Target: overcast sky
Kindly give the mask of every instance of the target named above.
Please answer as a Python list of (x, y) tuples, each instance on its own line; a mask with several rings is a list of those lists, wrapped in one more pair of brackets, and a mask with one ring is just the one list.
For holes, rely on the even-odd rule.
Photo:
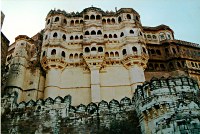
[(1, 0), (1, 9), (5, 15), (4, 23), (2, 27), (3, 32), (12, 44), (14, 41), (16, 36), (21, 35), (27, 35), (31, 37), (44, 28), (45, 24), (45, 18), (49, 11), (54, 8), (64, 10), (68, 12), (77, 11), (81, 12), (85, 8), (92, 6), (101, 8), (103, 10), (115, 11), (115, 6), (117, 9), (124, 8), (132, 8), (136, 10), (140, 15), (143, 26), (156, 26), (162, 24), (168, 25), (173, 29), (175, 34), (175, 38), (178, 39), (196, 43), (200, 44), (200, 0)]

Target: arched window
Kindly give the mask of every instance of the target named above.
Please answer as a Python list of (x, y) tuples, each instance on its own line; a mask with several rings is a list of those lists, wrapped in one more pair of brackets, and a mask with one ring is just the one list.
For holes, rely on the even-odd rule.
[(92, 14), (90, 17), (91, 20), (94, 20), (95, 18), (94, 14), (93, 16)]
[(89, 35), (89, 31), (87, 31), (86, 30), (85, 35)]
[(157, 39), (156, 35), (152, 35), (153, 39)]
[(79, 24), (79, 20), (77, 20), (76, 19), (75, 24)]
[(80, 20), (80, 24), (83, 24), (83, 20)]
[(84, 19), (87, 20), (89, 20), (89, 16), (87, 15), (85, 15)]
[(48, 36), (47, 34), (45, 37), (45, 40), (47, 40)]
[(113, 35), (109, 34), (109, 38), (112, 38), (112, 36)]
[(83, 58), (83, 53), (80, 53), (79, 56), (79, 58)]
[(119, 54), (116, 50), (115, 55), (115, 57), (119, 57)]
[(109, 37), (105, 34), (104, 33), (104, 38), (108, 38)]
[(121, 17), (118, 17), (118, 23), (121, 23), (122, 20)]
[(89, 47), (86, 47), (85, 50), (86, 53), (89, 53), (90, 51)]
[(73, 36), (70, 36), (70, 40), (73, 40)]
[(91, 35), (96, 35), (96, 33), (93, 29), (93, 31), (91, 31)]
[(160, 50), (156, 50), (156, 53), (159, 55), (161, 55), (161, 51)]
[(165, 53), (168, 54), (169, 54), (169, 52), (168, 48), (165, 48)]
[(104, 18), (102, 21), (102, 24), (106, 24), (106, 20)]
[(102, 35), (102, 34), (101, 30), (98, 30), (97, 35)]
[(98, 52), (103, 52), (103, 48), (102, 47), (98, 47)]
[(127, 54), (126, 49), (123, 49), (122, 52), (123, 55), (126, 55)]
[(147, 35), (147, 38), (151, 39), (151, 35)]
[(74, 23), (74, 20), (71, 20), (71, 24), (73, 27)]
[(130, 30), (130, 34), (134, 34), (134, 31), (132, 30)]
[(50, 23), (50, 19), (48, 19), (47, 24), (48, 25)]
[(74, 59), (78, 59), (78, 54), (76, 53), (75, 52)]
[(139, 35), (142, 36), (142, 32), (139, 32)]
[(110, 57), (114, 57), (114, 53), (112, 52), (110, 52)]
[(56, 55), (56, 50), (54, 48), (51, 52), (51, 55)]
[(172, 48), (174, 55), (176, 52), (175, 48)]
[(54, 22), (58, 22), (59, 21), (59, 17), (56, 17), (54, 21)]
[(136, 15), (136, 20), (139, 21), (139, 17), (137, 16)]
[(117, 38), (117, 36), (118, 35), (114, 34), (114, 38)]
[(146, 50), (143, 46), (142, 49), (145, 54), (146, 52)]
[(134, 47), (132, 47), (132, 51), (135, 53), (137, 53), (137, 49), (134, 45)]
[(155, 50), (153, 49), (151, 49), (151, 54), (155, 54)]
[(96, 51), (96, 47), (92, 47), (91, 50), (92, 51)]
[(73, 59), (73, 54), (70, 54), (69, 57), (69, 59)]
[(127, 14), (127, 19), (131, 19), (131, 15), (129, 14)]
[(83, 39), (83, 35), (82, 36), (81, 34), (80, 39)]
[(66, 38), (66, 36), (67, 35), (63, 34), (62, 38), (65, 42)]
[(154, 70), (154, 67), (152, 63), (149, 63), (149, 67), (148, 65), (149, 70)]
[(55, 32), (53, 35), (54, 39), (55, 38), (57, 37), (57, 33)]
[(109, 25), (110, 23), (110, 19), (108, 17), (107, 22)]
[(107, 51), (105, 54), (105, 57), (109, 57), (109, 53)]
[(100, 20), (101, 16), (100, 18), (100, 15), (97, 15), (96, 18), (96, 20)]
[(77, 34), (75, 37), (75, 40), (78, 40), (79, 38)]
[(173, 63), (170, 62), (169, 65), (169, 69), (174, 69), (174, 67)]
[(123, 31), (122, 33), (121, 31), (120, 37), (123, 37), (124, 35)]
[(114, 23), (115, 25), (115, 19), (113, 17), (111, 21), (113, 25)]
[(181, 61), (182, 66), (185, 67), (185, 62), (183, 61)]
[(195, 67), (193, 62), (191, 62), (192, 67)]
[(159, 68), (158, 64), (155, 64), (155, 70), (159, 70)]
[(61, 56), (64, 57), (65, 57), (65, 53), (66, 52), (62, 51)]
[(165, 70), (165, 68), (164, 64), (160, 64), (160, 66), (161, 70)]
[(180, 69), (181, 68), (181, 64), (178, 62), (177, 61), (177, 65)]
[(67, 20), (65, 18), (63, 21), (64, 24), (67, 24)]
[(44, 51), (42, 57), (46, 56), (46, 51)]

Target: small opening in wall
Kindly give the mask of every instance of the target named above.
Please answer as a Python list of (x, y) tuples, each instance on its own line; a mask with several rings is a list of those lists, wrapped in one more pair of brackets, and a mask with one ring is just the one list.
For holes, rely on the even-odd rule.
[(134, 34), (134, 31), (132, 30), (130, 30), (130, 34)]
[(91, 20), (94, 20), (95, 18), (94, 14), (93, 16), (92, 14), (90, 17)]
[(127, 14), (127, 19), (131, 19), (131, 15), (129, 14)]
[(123, 37), (124, 35), (123, 31), (122, 33), (121, 31), (120, 37)]
[(96, 18), (96, 20), (100, 20), (101, 16), (100, 18), (100, 15), (97, 15)]
[(114, 38), (117, 38), (117, 36), (118, 35), (114, 34)]
[(102, 47), (98, 47), (98, 52), (103, 52), (103, 48)]
[(89, 31), (87, 31), (86, 30), (85, 35), (89, 35)]
[(65, 57), (65, 53), (66, 52), (62, 51), (61, 56), (64, 57)]
[(66, 36), (65, 33), (62, 37), (64, 41), (66, 40)]
[(126, 49), (123, 49), (122, 54), (125, 55), (127, 54)]
[(106, 24), (106, 20), (104, 18), (102, 21), (102, 24)]
[(96, 35), (96, 33), (93, 29), (93, 31), (91, 31), (91, 35)]
[(91, 50), (92, 51), (96, 51), (96, 47), (92, 47)]
[(51, 52), (51, 55), (56, 55), (56, 50), (54, 48)]
[(67, 20), (65, 18), (63, 21), (64, 24), (67, 24)]
[(87, 15), (85, 15), (84, 19), (87, 20), (89, 20), (89, 16)]
[(58, 22), (59, 21), (59, 17), (56, 17), (54, 22)]
[(86, 53), (90, 52), (90, 51), (89, 47), (86, 47), (85, 50)]
[(118, 23), (121, 23), (122, 20), (121, 17), (118, 17)]
[(98, 30), (97, 35), (102, 35), (102, 34), (101, 30)]
[(53, 35), (54, 39), (55, 38), (57, 37), (57, 33), (55, 32)]

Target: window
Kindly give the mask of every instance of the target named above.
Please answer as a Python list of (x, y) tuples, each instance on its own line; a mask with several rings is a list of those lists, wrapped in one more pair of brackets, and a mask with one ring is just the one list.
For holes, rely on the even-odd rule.
[(96, 35), (96, 33), (93, 29), (93, 31), (91, 31), (91, 35)]
[(78, 40), (79, 38), (77, 34), (75, 37), (75, 40)]
[(80, 39), (83, 39), (83, 35), (82, 36), (81, 34)]
[(154, 70), (153, 64), (151, 62), (149, 65), (149, 70)]
[(131, 19), (131, 15), (129, 14), (127, 14), (127, 19)]
[(112, 38), (112, 36), (113, 35), (109, 34), (109, 38)]
[(109, 53), (107, 51), (105, 54), (105, 57), (109, 57)]
[(83, 58), (83, 53), (80, 53), (79, 58)]
[(118, 35), (114, 34), (114, 38), (117, 38), (117, 36)]
[(177, 65), (180, 69), (181, 68), (181, 64), (178, 62), (177, 61)]
[(86, 47), (85, 50), (86, 53), (90, 52), (90, 51), (89, 47)]
[(44, 51), (42, 57), (46, 56), (46, 51)]
[(195, 67), (193, 62), (191, 62), (192, 67)]
[(151, 49), (151, 54), (155, 54), (155, 50), (153, 49)]
[(51, 52), (51, 55), (56, 55), (56, 50), (54, 48)]
[(171, 38), (170, 34), (167, 34), (168, 39), (172, 39)]
[(98, 30), (97, 35), (102, 35), (102, 34), (101, 30)]
[(123, 49), (122, 54), (125, 55), (127, 54), (126, 49)]
[(80, 24), (83, 24), (83, 20), (80, 20)]
[(146, 52), (146, 50), (143, 46), (142, 49), (145, 54)]
[(132, 30), (130, 30), (130, 34), (134, 34), (134, 31)]
[(135, 53), (137, 53), (137, 49), (134, 45), (134, 47), (132, 47), (132, 51)]
[(122, 33), (121, 31), (120, 37), (123, 37), (124, 35), (123, 31)]
[(159, 70), (159, 68), (158, 64), (155, 64), (155, 70)]
[(160, 64), (160, 66), (161, 70), (165, 70), (165, 68), (164, 64)]
[(64, 24), (67, 24), (67, 20), (65, 18), (63, 21)]
[(136, 15), (136, 20), (139, 21), (139, 17), (137, 16)]
[(55, 38), (57, 37), (57, 33), (55, 32), (53, 35), (54, 39)]
[(169, 54), (169, 52), (168, 48), (165, 48), (165, 53), (168, 54)]
[(102, 21), (103, 24), (106, 24), (106, 20), (104, 18)]
[(151, 35), (147, 35), (147, 38), (151, 38)]
[(113, 17), (111, 21), (112, 23), (113, 25), (115, 23), (115, 19)]
[(78, 54), (76, 53), (75, 52), (74, 59), (78, 59)]
[(48, 19), (47, 24), (48, 25), (50, 23), (50, 19)]
[(73, 54), (70, 54), (69, 57), (69, 59), (73, 59)]
[(101, 16), (100, 18), (100, 15), (97, 15), (96, 18), (96, 20), (100, 20)]
[(92, 47), (91, 50), (92, 51), (96, 51), (96, 47)]
[(115, 55), (115, 57), (119, 57), (119, 54), (116, 50)]
[(122, 20), (121, 17), (118, 17), (118, 23), (121, 23)]
[(73, 40), (73, 36), (70, 36), (70, 40)]
[(58, 22), (59, 21), (59, 17), (56, 17), (54, 21), (54, 22)]
[(94, 20), (95, 18), (94, 14), (93, 16), (92, 14), (90, 17), (91, 20)]
[(160, 39), (163, 40), (165, 39), (164, 34), (160, 34)]
[(74, 23), (74, 20), (71, 20), (71, 24), (73, 27)]
[(104, 38), (108, 38), (109, 37), (105, 34), (104, 33)]
[(87, 20), (89, 20), (89, 16), (87, 15), (85, 15), (84, 19)]
[(61, 56), (64, 57), (65, 57), (65, 53), (66, 52), (62, 51)]
[(112, 51), (110, 54), (110, 57), (114, 57), (114, 53)]
[(86, 30), (85, 35), (89, 35), (89, 31), (87, 31)]
[(156, 53), (159, 55), (161, 55), (161, 51), (160, 50), (156, 50)]
[(98, 47), (98, 52), (103, 52), (103, 48), (102, 47)]
[(107, 23), (110, 24), (110, 19), (107, 19)]
[(172, 48), (173, 53), (175, 54), (176, 52), (175, 48)]
[(79, 24), (79, 20), (77, 20), (76, 19), (75, 24)]
[(153, 39), (157, 39), (157, 38), (154, 34), (153, 37), (152, 35)]
[(65, 33), (62, 37), (62, 38), (65, 42), (66, 39), (66, 37)]
[(169, 65), (169, 69), (174, 69), (174, 67), (173, 63), (170, 62)]
[(45, 41), (48, 37), (48, 36), (47, 34), (45, 37)]

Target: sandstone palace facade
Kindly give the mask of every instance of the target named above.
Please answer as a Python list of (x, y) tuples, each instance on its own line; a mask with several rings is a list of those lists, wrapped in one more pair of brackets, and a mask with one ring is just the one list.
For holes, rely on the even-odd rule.
[[(182, 128), (177, 128), (184, 124), (190, 116), (189, 126), (185, 132), (194, 130), (193, 133), (199, 132), (200, 128), (199, 124), (200, 116), (199, 90), (200, 80), (200, 46), (197, 44), (175, 39), (174, 32), (170, 27), (163, 24), (155, 27), (148, 27), (142, 25), (139, 14), (131, 8), (122, 8), (114, 12), (104, 11), (99, 8), (93, 7), (88, 7), (81, 12), (73, 13), (69, 13), (59, 10), (51, 10), (46, 17), (45, 28), (31, 38), (25, 35), (20, 35), (15, 38), (15, 42), (9, 46), (7, 61), (7, 68), (8, 72), (5, 75), (7, 82), (3, 91), (5, 95), (2, 100), (3, 108), (2, 115), (6, 114), (5, 110), (11, 112), (4, 117), (4, 122), (9, 121), (3, 125), (4, 132), (31, 132), (40, 133), (44, 132), (49, 133), (63, 133), (71, 131), (71, 133), (85, 132), (90, 133), (102, 126), (108, 127), (113, 119), (118, 120), (133, 119), (134, 113), (130, 114), (130, 111), (135, 111), (141, 128), (141, 133), (155, 133), (180, 132)], [(31, 128), (27, 126), (33, 119), (37, 120), (39, 126), (33, 125)], [(69, 129), (71, 125), (74, 129)], [(92, 124), (88, 126), (88, 122)], [(195, 129), (191, 128), (195, 125)]]

